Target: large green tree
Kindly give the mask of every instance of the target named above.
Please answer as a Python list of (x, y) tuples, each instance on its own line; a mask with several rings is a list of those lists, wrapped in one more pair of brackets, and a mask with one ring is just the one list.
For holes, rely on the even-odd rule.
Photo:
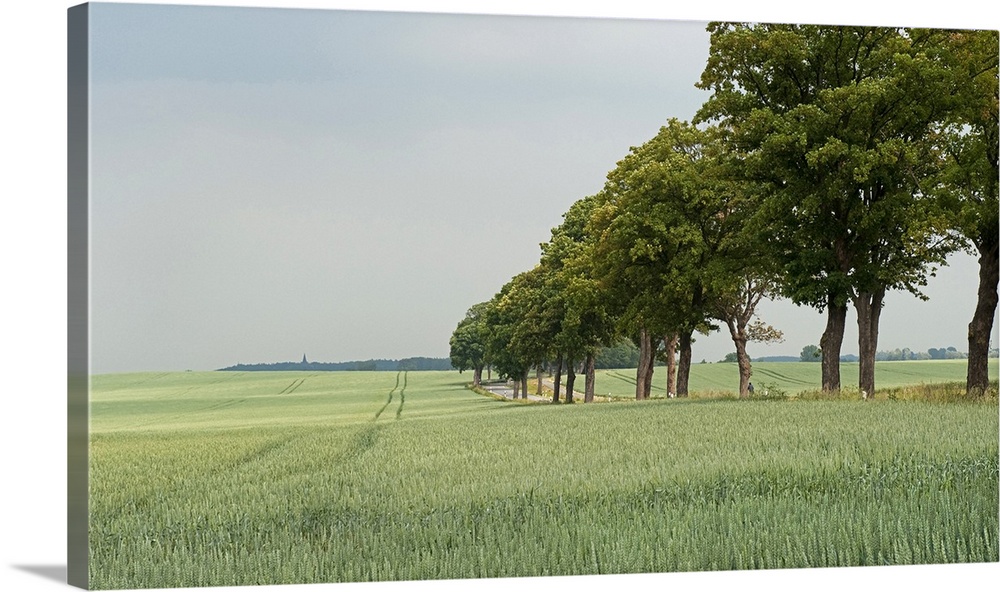
[(691, 354), (691, 335), (705, 320), (704, 289), (698, 265), (704, 254), (698, 229), (683, 223), (686, 208), (697, 208), (698, 194), (704, 190), (694, 166), (700, 159), (702, 138), (699, 130), (683, 122), (671, 120), (653, 139), (630, 151), (609, 174), (587, 228), (596, 238), (591, 254), (594, 272), (615, 305), (614, 315), (619, 323), (619, 331), (635, 340), (640, 352), (636, 378), (636, 399), (649, 397), (657, 336), (679, 333), (680, 361), (676, 394), (686, 396)]
[(648, 393), (655, 345), (661, 335), (670, 359), (675, 334), (680, 352), (676, 388), (677, 396), (687, 395), (693, 332), (710, 330), (712, 318), (720, 318), (728, 324), (738, 351), (743, 351), (741, 392), (746, 393), (749, 374), (749, 359), (745, 351), (748, 324), (768, 282), (766, 267), (746, 229), (746, 220), (755, 207), (756, 193), (751, 182), (735, 177), (730, 170), (732, 164), (716, 128), (701, 128), (672, 118), (651, 140), (631, 151), (610, 174), (601, 195), (603, 201), (591, 218), (591, 231), (598, 237), (594, 252), (595, 268), (620, 296), (623, 332), (639, 337), (640, 367), (637, 371), (637, 399)]
[(550, 307), (560, 315), (558, 330), (553, 340), (554, 348), (567, 363), (566, 400), (572, 403), (576, 364), (582, 361), (585, 374), (584, 402), (592, 402), (594, 396), (595, 362), (597, 352), (601, 346), (613, 342), (615, 335), (615, 320), (609, 311), (608, 295), (593, 276), (590, 254), (593, 242), (586, 232), (586, 226), (596, 202), (593, 197), (587, 197), (574, 203), (564, 215), (563, 224), (553, 229), (550, 241), (542, 245), (541, 268), (545, 271), (549, 285), (559, 295), (551, 297)]
[(954, 106), (952, 78), (937, 52), (947, 35), (944, 31), (918, 31), (893, 28), (722, 23), (711, 23), (711, 54), (698, 86), (713, 92), (698, 114), (699, 121), (714, 121), (728, 132), (731, 153), (740, 156), (743, 174), (766, 187), (766, 195), (753, 222), (759, 231), (758, 245), (779, 262), (784, 294), (795, 302), (827, 311), (827, 325), (821, 340), (823, 390), (840, 389), (839, 361), (848, 305), (853, 305), (858, 315), (860, 362), (859, 388), (866, 394), (874, 394), (874, 363), (880, 315), (887, 290), (902, 289), (918, 295), (928, 276), (954, 246), (942, 237), (948, 233), (937, 201), (921, 191), (921, 182), (935, 173), (935, 127)]
[(782, 332), (775, 329), (756, 318), (756, 307), (762, 299), (775, 293), (774, 284), (747, 269), (738, 289), (722, 292), (715, 301), (714, 310), (717, 318), (725, 323), (735, 347), (735, 358), (739, 372), (739, 398), (748, 398), (750, 394), (749, 386), (752, 373), (751, 359), (747, 351), (747, 342), (762, 342), (767, 343), (780, 342), (783, 338)]
[(488, 363), (488, 328), (486, 320), (490, 302), (484, 302), (475, 305), (468, 310), (465, 317), (459, 322), (450, 339), (450, 357), (452, 365), (460, 371), (473, 370), (473, 385), (477, 387), (481, 384), (483, 370)]
[(967, 392), (971, 395), (980, 394), (989, 387), (988, 360), (994, 317), (997, 307), (1000, 276), (1000, 252), (998, 248), (1000, 229), (998, 191), (998, 91), (998, 31), (953, 31), (948, 36), (944, 47), (946, 60), (955, 76), (956, 95), (960, 102), (941, 132), (946, 166), (941, 177), (941, 188), (954, 202), (957, 230), (971, 245), (979, 259), (979, 277), (976, 308), (968, 328), (968, 358)]
[(550, 309), (545, 306), (549, 295), (544, 282), (544, 272), (537, 266), (531, 270), (518, 274), (505, 284), (492, 300), (487, 310), (486, 321), (489, 336), (487, 351), (490, 359), (499, 374), (515, 382), (515, 396), (527, 397), (527, 377), (530, 369), (544, 364), (552, 350), (551, 345), (557, 321)]

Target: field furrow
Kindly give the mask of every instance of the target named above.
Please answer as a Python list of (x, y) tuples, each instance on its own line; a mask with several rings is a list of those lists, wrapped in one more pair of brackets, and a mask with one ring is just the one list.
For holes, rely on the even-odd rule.
[(287, 394), (291, 394), (303, 384), (306, 378), (302, 378), (297, 381), (298, 382), (293, 382), (289, 389), (287, 390)]
[(399, 388), (400, 376), (402, 373), (402, 371), (398, 371), (396, 375), (396, 383), (394, 387), (389, 392), (388, 397), (385, 403), (375, 414), (373, 421), (378, 419), (384, 411), (392, 402), (395, 391)]
[(399, 420), (402, 412), (405, 401), (405, 393), (407, 382), (408, 371), (404, 371), (403, 376), (403, 385), (400, 391), (400, 402), (396, 412), (396, 419)]

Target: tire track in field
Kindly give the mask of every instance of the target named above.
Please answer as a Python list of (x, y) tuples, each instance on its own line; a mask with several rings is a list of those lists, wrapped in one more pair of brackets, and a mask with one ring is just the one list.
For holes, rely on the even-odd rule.
[(162, 372), (147, 378), (139, 380), (122, 388), (131, 388), (138, 385), (153, 381), (169, 376), (172, 372)]
[[(403, 371), (403, 385), (400, 391), (400, 402), (396, 412), (395, 419), (399, 420), (402, 412), (405, 401), (405, 392), (407, 383), (407, 379), (408, 371)], [(397, 379), (398, 381), (398, 374)]]
[(758, 374), (770, 377), (780, 381), (799, 385), (810, 386), (814, 385), (814, 382), (791, 377), (770, 369), (762, 368), (753, 369), (754, 374)]
[(294, 380), (287, 386), (283, 390), (278, 393), (279, 395), (284, 394), (290, 394), (296, 389), (304, 382), (305, 378), (301, 378), (303, 379)]
[[(135, 429), (181, 419), (190, 415), (223, 409), (244, 403), (248, 401), (247, 397), (240, 398), (228, 397), (222, 400), (214, 402), (206, 406), (200, 406), (189, 410), (162, 416), (157, 418), (124, 426), (120, 429)], [(243, 376), (245, 372), (235, 372), (208, 383), (201, 385), (190, 386), (181, 391), (176, 391), (155, 397), (149, 398), (156, 401), (180, 397), (189, 393)]]
[(175, 391), (154, 397), (152, 398), (159, 400), (183, 396), (195, 390), (200, 390), (206, 387), (210, 387), (237, 378), (246, 374), (245, 372), (225, 372), (224, 374), (230, 374), (227, 376), (223, 376), (216, 380), (202, 384), (187, 387), (187, 388), (181, 391)]
[(279, 395), (284, 394), (291, 394), (300, 387), (301, 387), (305, 380), (317, 376), (317, 374), (311, 374), (298, 380), (294, 380), (287, 386), (283, 390), (278, 393)]
[(160, 400), (178, 398), (183, 396), (196, 389), (194, 386), (190, 386), (180, 391), (173, 391), (160, 395), (154, 397), (150, 397), (150, 400)]
[[(399, 387), (400, 379), (400, 375), (403, 374), (402, 371), (398, 371), (396, 377), (396, 383), (394, 387), (389, 392), (387, 400), (383, 406), (376, 412), (374, 418), (371, 420), (375, 422), (384, 411), (391, 403), (395, 392)], [(404, 390), (405, 388), (405, 381), (404, 383)], [(405, 374), (404, 376), (404, 382), (405, 380)]]
[[(227, 397), (224, 399), (215, 401), (205, 406), (198, 406), (182, 412), (166, 415), (153, 419), (124, 426), (120, 429), (132, 429), (179, 420), (192, 415), (222, 410), (248, 402), (253, 397)], [(201, 385), (190, 386), (180, 391), (176, 391), (151, 398), (151, 400), (160, 400), (181, 397), (195, 391), (237, 378), (246, 372), (231, 373), (227, 372), (228, 375), (208, 383)], [(289, 394), (302, 386), (306, 379), (317, 375), (313, 374), (294, 381), (279, 394)]]
[(216, 479), (222, 472), (231, 473), (244, 470), (248, 466), (280, 451), (294, 442), (304, 437), (293, 433), (259, 445), (234, 458), (209, 467), (204, 468), (197, 472), (187, 470), (182, 478), (173, 480), (164, 487), (160, 487), (134, 495), (127, 504), (116, 505), (105, 509), (103, 520), (107, 525), (129, 515), (138, 516), (146, 516), (153, 504), (163, 499), (173, 499), (187, 489), (191, 480), (200, 481), (203, 477), (210, 476)]
[(221, 402), (196, 410), (201, 412), (208, 411), (213, 411), (230, 407), (240, 404), (244, 403), (249, 399), (245, 398), (239, 399), (231, 399)]
[(354, 435), (349, 444), (337, 458), (341, 461), (350, 461), (357, 458), (367, 451), (375, 446), (378, 440), (380, 431), (384, 424), (377, 424), (373, 423), (366, 426), (360, 431)]
[(620, 372), (614, 372), (608, 374), (616, 378), (634, 386), (636, 385), (636, 378)]
[(161, 416), (147, 421), (127, 425), (117, 429), (121, 429), (125, 430), (145, 427), (147, 426), (167, 423), (189, 417), (193, 414), (198, 414), (226, 409), (247, 402), (249, 398), (228, 398), (228, 399), (205, 406), (192, 409), (184, 412)]
[(356, 458), (375, 446), (379, 438), (380, 431), (383, 429), (384, 423), (378, 423), (378, 419), (391, 404), (398, 389), (400, 397), (400, 402), (396, 412), (396, 420), (400, 418), (405, 400), (405, 392), (407, 381), (407, 371), (397, 371), (395, 386), (389, 391), (386, 401), (376, 412), (368, 424), (355, 434), (351, 441), (338, 458), (343, 461), (348, 461)]
[(163, 378), (169, 376), (173, 372), (162, 372), (149, 376), (115, 387), (101, 389), (107, 392), (115, 392), (124, 390), (128, 390), (140, 385)]
[(293, 442), (301, 439), (305, 436), (292, 434), (266, 443), (219, 467), (228, 471), (236, 471), (243, 470), (246, 466), (259, 461), (265, 457), (276, 453), (281, 449), (286, 447)]
[[(637, 380), (635, 376), (619, 371), (608, 372), (607, 375), (634, 387), (637, 386)], [(666, 396), (666, 389), (661, 384), (654, 381), (651, 385), (650, 390), (650, 398), (658, 398)]]

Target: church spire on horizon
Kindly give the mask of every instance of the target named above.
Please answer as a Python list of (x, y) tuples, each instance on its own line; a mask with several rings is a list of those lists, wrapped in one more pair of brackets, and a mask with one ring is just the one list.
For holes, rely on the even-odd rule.
[(303, 353), (303, 357), (301, 363), (302, 364), (304, 365), (308, 363), (305, 353), (304, 355)]

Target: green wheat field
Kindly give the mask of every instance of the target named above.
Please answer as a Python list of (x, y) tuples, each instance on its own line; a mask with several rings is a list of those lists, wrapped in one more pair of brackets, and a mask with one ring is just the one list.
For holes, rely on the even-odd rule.
[[(496, 400), (465, 388), (472, 376), (455, 372), (198, 372), (101, 375), (91, 378), (90, 585), (98, 589), (204, 586), (971, 562), (998, 560), (998, 408), (995, 394), (977, 402), (927, 402), (884, 396), (872, 402), (799, 398), (740, 401), (720, 396), (630, 402), (629, 370), (599, 372), (596, 392), (624, 400), (569, 405), (527, 404)], [(964, 362), (879, 363), (877, 379), (885, 388), (964, 379)], [(818, 363), (755, 364), (754, 383), (790, 396), (819, 385)], [(707, 364), (692, 368), (692, 389), (723, 394), (734, 381), (735, 365)], [(844, 384), (851, 383), (850, 365), (844, 365)], [(665, 382), (665, 373), (658, 369), (653, 382)]]

